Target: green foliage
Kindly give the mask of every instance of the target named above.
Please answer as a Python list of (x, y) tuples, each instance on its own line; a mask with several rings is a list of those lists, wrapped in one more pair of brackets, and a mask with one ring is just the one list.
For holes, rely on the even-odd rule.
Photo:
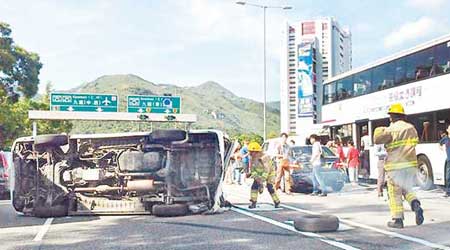
[(243, 142), (246, 140), (250, 142), (257, 142), (262, 145), (263, 141), (263, 137), (257, 134), (253, 133), (248, 133), (250, 134), (244, 134), (236, 135), (231, 138), (234, 140), (238, 140), (241, 145), (243, 145)]
[(277, 132), (272, 131), (268, 133), (267, 138), (270, 139), (276, 138), (280, 136), (279, 135)]
[[(28, 118), (28, 110), (49, 110), (49, 104), (47, 103), (34, 101), (28, 98), (24, 98), (13, 104), (3, 105), (0, 106), (0, 119), (1, 123), (0, 142), (0, 148), (6, 148), (10, 147), (13, 141), (19, 137), (26, 136), (30, 136), (32, 133), (32, 123)], [(72, 129), (71, 123), (66, 121), (38, 121), (38, 130), (39, 134), (50, 134), (68, 132)]]
[(8, 24), (0, 22), (0, 89), (2, 90), (0, 94), (0, 101), (5, 99), (12, 103), (17, 102), (20, 95), (30, 99), (32, 97), (37, 93), (39, 81), (38, 75), (42, 65), (40, 62), (39, 56), (35, 53), (28, 51), (15, 44), (11, 36), (11, 30)]
[[(22, 48), (15, 44), (11, 36), (11, 29), (8, 24), (0, 22), (0, 149), (9, 148), (15, 139), (24, 136), (30, 136), (32, 133), (32, 123), (28, 118), (28, 110), (49, 110), (48, 92), (41, 101), (30, 100), (37, 92), (39, 81), (39, 72), (42, 66), (38, 55)], [(48, 121), (48, 122), (38, 122), (38, 129), (39, 133), (55, 133), (68, 132), (73, 128), (70, 122)]]

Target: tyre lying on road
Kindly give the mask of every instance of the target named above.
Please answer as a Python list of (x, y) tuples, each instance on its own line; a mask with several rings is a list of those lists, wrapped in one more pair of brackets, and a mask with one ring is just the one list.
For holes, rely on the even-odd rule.
[(157, 130), (150, 132), (85, 135), (42, 135), (17, 139), (13, 145), (13, 173), (14, 183), (12, 193), (12, 203), (16, 211), (29, 215), (41, 217), (53, 217), (69, 215), (104, 214), (153, 214), (159, 216), (179, 216), (191, 213), (209, 212), (217, 210), (223, 204), (222, 191), (222, 181), (233, 144), (221, 131), (211, 130), (186, 131), (182, 130)]
[(294, 220), (294, 226), (297, 230), (305, 232), (332, 232), (336, 231), (339, 227), (339, 220), (336, 216), (328, 215), (302, 215)]

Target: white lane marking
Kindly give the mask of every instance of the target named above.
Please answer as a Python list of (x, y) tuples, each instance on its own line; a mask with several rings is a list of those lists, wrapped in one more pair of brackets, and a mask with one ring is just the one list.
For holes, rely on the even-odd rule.
[(337, 247), (346, 250), (359, 250), (359, 248), (356, 248), (349, 245), (325, 238), (324, 236), (314, 233), (297, 231), (293, 226), (282, 223), (260, 215), (254, 214), (250, 212), (240, 209), (241, 208), (232, 207), (231, 210), (238, 213), (254, 218), (258, 220), (263, 221), (284, 229), (301, 234), (308, 237), (315, 238), (316, 238), (323, 242)]
[(12, 205), (11, 200), (1, 200), (0, 203), (0, 205), (11, 205), (11, 203)]
[(244, 210), (255, 212), (259, 212), (274, 211), (283, 210), (283, 208), (275, 208), (274, 205), (265, 203), (261, 203), (256, 205), (256, 208), (254, 208), (250, 210), (248, 207), (248, 205), (235, 205), (235, 207), (238, 207)]
[(38, 233), (33, 240), (34, 241), (41, 241), (49, 229), (52, 222), (54, 218), (48, 218), (43, 225)]
[[(343, 222), (350, 225), (358, 227), (377, 232), (383, 234), (402, 239), (420, 244), (426, 246), (430, 247), (435, 249), (450, 250), (450, 247), (430, 242), (423, 239), (405, 235), (398, 233), (385, 230), (374, 227), (344, 219), (339, 218), (340, 222)], [(309, 214), (320, 214), (318, 213), (307, 210), (302, 209), (287, 205), (283, 204), (279, 206), (289, 209)]]

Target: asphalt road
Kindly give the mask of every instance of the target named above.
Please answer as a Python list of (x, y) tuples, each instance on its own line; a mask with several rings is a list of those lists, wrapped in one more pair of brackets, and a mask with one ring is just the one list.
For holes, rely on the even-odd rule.
[[(419, 192), (425, 211), (426, 220), (423, 226), (414, 226), (414, 214), (406, 207), (405, 230), (389, 230), (385, 225), (389, 217), (386, 200), (377, 199), (372, 187), (353, 187), (347, 186), (343, 192), (329, 195), (328, 197), (313, 197), (301, 194), (290, 196), (280, 194), (283, 206), (280, 210), (274, 210), (269, 196), (266, 192), (260, 197), (259, 208), (251, 211), (247, 210), (249, 185), (231, 185), (226, 188), (227, 199), (236, 206), (230, 210), (217, 215), (200, 215), (170, 218), (159, 218), (151, 216), (94, 216), (41, 219), (16, 215), (8, 201), (0, 201), (0, 249), (141, 249), (284, 249), (439, 249), (450, 249), (450, 199), (443, 199), (441, 191)], [(338, 232), (313, 234), (300, 232), (294, 229), (291, 223), (298, 216), (311, 213), (332, 214), (336, 215), (342, 220)]]

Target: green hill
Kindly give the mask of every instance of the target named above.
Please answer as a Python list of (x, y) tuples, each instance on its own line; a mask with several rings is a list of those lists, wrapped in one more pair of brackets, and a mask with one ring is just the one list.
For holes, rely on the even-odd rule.
[[(70, 92), (89, 93), (101, 93), (118, 94), (120, 103), (120, 111), (126, 112), (126, 95), (156, 95), (171, 94), (174, 96), (181, 96), (182, 102), (181, 109), (183, 113), (188, 113), (197, 114), (198, 118), (198, 122), (192, 127), (197, 128), (214, 128), (224, 130), (231, 135), (246, 133), (253, 133), (262, 134), (263, 128), (263, 104), (249, 99), (239, 97), (217, 83), (210, 81), (194, 87), (180, 87), (173, 85), (152, 83), (134, 75), (107, 75), (99, 78), (92, 82), (86, 83), (80, 86), (70, 90)], [(92, 133), (146, 130), (151, 128), (149, 124), (141, 124), (109, 122), (74, 122), (73, 133)], [(267, 113), (268, 133), (272, 131), (279, 133), (279, 110), (268, 104)], [(153, 124), (154, 128), (160, 126), (164, 127), (168, 124)]]

